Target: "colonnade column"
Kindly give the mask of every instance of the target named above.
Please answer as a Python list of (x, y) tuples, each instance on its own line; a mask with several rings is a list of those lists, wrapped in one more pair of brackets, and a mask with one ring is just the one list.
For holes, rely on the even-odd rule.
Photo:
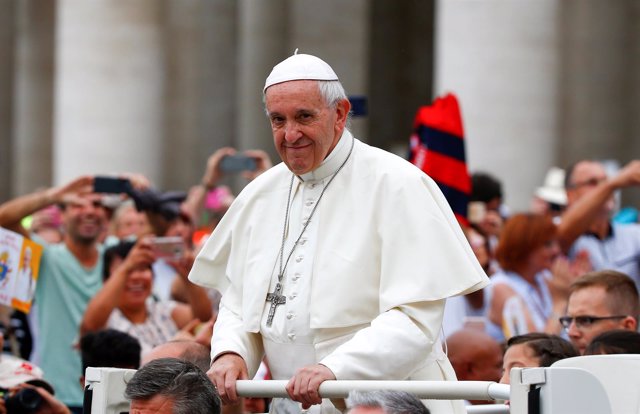
[(559, 127), (558, 112), (560, 104), (558, 89), (559, 75), (559, 0), (529, 0), (515, 1), (493, 0), (439, 0), (437, 4), (435, 90), (437, 95), (447, 92), (455, 92), (460, 101), (465, 129), (467, 156), (471, 171), (485, 170), (498, 177), (503, 183), (506, 201), (514, 210), (527, 210), (533, 190), (542, 183), (546, 170), (557, 162), (556, 143)]
[(14, 99), (13, 169), (13, 188), (16, 195), (32, 192), (40, 187), (49, 187), (52, 183), (53, 98), (54, 60), (54, 42), (56, 1), (22, 0), (17, 3), (17, 18)]
[(634, 0), (602, 3), (596, 0), (585, 0), (578, 2), (561, 2), (561, 9), (563, 25), (562, 60), (562, 80), (560, 86), (562, 93), (562, 119), (563, 156), (572, 161), (587, 158), (609, 158), (620, 159), (628, 156), (629, 141), (633, 119), (637, 117), (637, 108), (632, 107), (633, 93), (632, 83), (634, 70), (630, 70), (634, 62), (633, 50), (634, 38), (633, 27), (638, 25), (637, 16), (632, 13)]
[(120, 1), (96, 0), (89, 2), (82, 0), (58, 0), (57, 29), (55, 45), (56, 59), (54, 130), (54, 181), (59, 184), (84, 173), (116, 173), (126, 171), (141, 172), (156, 183), (160, 181), (162, 138), (164, 63), (162, 54), (161, 15), (163, 3), (155, 0)]
[(12, 197), (12, 183), (11, 185), (13, 160), (11, 155), (12, 151), (12, 99), (13, 95), (14, 59), (14, 36), (15, 0), (0, 0), (0, 62), (4, 62), (0, 67), (0, 202), (5, 201)]
[(238, 5), (238, 18), (239, 30), (237, 60), (237, 88), (236, 129), (235, 146), (242, 150), (253, 148), (263, 149), (270, 153), (275, 162), (279, 161), (275, 152), (270, 128), (264, 113), (264, 108), (262, 102), (262, 90), (264, 86), (264, 81), (274, 65), (288, 55), (287, 48), (287, 35), (290, 24), (287, 4), (287, 0), (274, 0), (267, 2), (248, 0), (239, 0)]
[[(348, 94), (368, 97), (369, 65), (369, 50), (371, 1), (363, 0), (353, 0), (346, 2), (339, 0), (328, 0), (320, 2), (312, 0), (299, 0), (291, 3), (291, 14), (289, 22), (291, 28), (288, 54), (293, 54), (294, 48), (300, 48), (300, 53), (307, 53), (318, 56), (330, 64), (339, 77)], [(355, 136), (366, 141), (367, 117), (353, 119), (351, 128)]]
[(235, 130), (234, 113), (236, 66), (235, 27), (237, 6), (235, 2), (226, 0), (166, 1), (164, 42), (167, 66), (164, 126), (165, 140), (163, 165), (170, 166), (162, 172), (164, 187), (168, 189), (184, 189), (199, 182), (202, 176), (208, 156), (220, 147), (232, 145)]

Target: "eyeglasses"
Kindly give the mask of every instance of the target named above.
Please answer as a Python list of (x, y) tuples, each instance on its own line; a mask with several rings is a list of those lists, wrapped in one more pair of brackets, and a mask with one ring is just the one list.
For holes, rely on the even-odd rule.
[(602, 320), (622, 319), (627, 317), (627, 315), (601, 316), (603, 317), (584, 315), (582, 316), (577, 316), (573, 317), (569, 316), (564, 316), (559, 318), (559, 321), (564, 328), (564, 329), (568, 330), (573, 322), (575, 321), (575, 324), (578, 329), (582, 329), (589, 328), (595, 323)]

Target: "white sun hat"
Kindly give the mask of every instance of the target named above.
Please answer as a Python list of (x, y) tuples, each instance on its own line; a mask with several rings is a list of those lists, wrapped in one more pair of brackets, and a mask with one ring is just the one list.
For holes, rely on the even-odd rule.
[(537, 196), (541, 199), (547, 202), (564, 206), (567, 204), (567, 198), (564, 186), (565, 171), (563, 169), (556, 167), (551, 167), (546, 174), (543, 186), (536, 189), (535, 194)]
[(297, 48), (293, 55), (273, 67), (273, 68), (266, 80), (263, 92), (269, 87), (273, 85), (289, 81), (298, 80), (338, 80), (337, 75), (328, 64), (318, 57), (306, 54), (297, 54)]

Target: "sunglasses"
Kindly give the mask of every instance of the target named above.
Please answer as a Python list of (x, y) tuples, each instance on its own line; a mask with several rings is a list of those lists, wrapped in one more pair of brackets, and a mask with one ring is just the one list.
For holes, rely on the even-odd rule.
[(627, 317), (627, 315), (601, 316), (603, 317), (585, 315), (583, 316), (574, 316), (576, 317), (566, 316), (560, 317), (559, 320), (562, 326), (568, 331), (573, 321), (575, 324), (578, 329), (589, 328), (595, 323), (603, 320), (622, 319)]

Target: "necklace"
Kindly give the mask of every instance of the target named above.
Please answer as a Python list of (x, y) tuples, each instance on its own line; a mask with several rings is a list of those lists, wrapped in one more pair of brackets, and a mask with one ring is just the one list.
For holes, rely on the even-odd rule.
[(282, 294), (283, 288), (283, 277), (290, 259), (302, 236), (310, 223), (313, 216), (316, 211), (321, 200), (327, 189), (337, 175), (345, 165), (349, 158), (353, 150), (355, 139), (352, 138), (351, 146), (348, 154), (343, 162), (333, 174), (327, 183), (323, 188), (312, 210), (301, 231), (288, 254), (283, 267), (284, 248), (286, 237), (286, 232), (289, 220), (291, 199), (293, 184), (295, 175), (292, 174), (288, 193), (287, 204), (284, 221), (281, 247), (279, 251), (279, 266), (278, 281), (273, 292), (267, 294), (266, 301), (271, 303), (266, 324), (271, 327), (277, 306), (281, 305), (286, 303), (286, 297)]

